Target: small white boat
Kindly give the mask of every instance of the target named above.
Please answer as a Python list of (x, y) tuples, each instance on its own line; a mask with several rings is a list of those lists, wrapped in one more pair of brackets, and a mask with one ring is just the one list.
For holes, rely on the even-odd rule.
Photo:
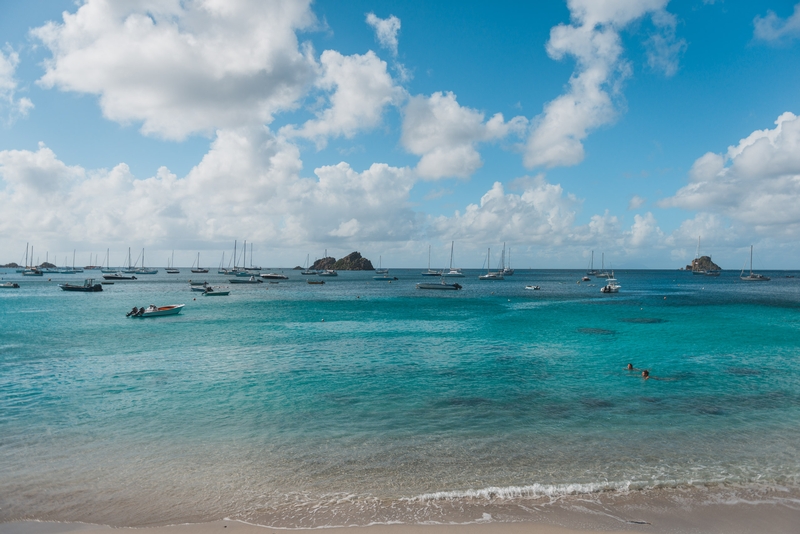
[(398, 280), (398, 278), (387, 274), (380, 274), (382, 275), (373, 276), (373, 280), (380, 281), (393, 281)]
[(271, 273), (263, 273), (259, 275), (261, 278), (271, 280), (287, 280), (290, 278), (289, 277), (283, 274), (269, 272)]
[(138, 308), (134, 307), (126, 316), (131, 317), (142, 318), (166, 316), (179, 314), (185, 305), (183, 304), (160, 306), (161, 307), (150, 304), (147, 308)]
[(318, 273), (318, 276), (325, 277), (334, 277), (338, 276), (338, 274), (336, 270), (332, 269), (326, 269), (323, 271)]
[(621, 287), (618, 283), (614, 277), (613, 270), (607, 279), (605, 286), (599, 290), (603, 293), (618, 293)]
[(2, 282), (4, 283), (0, 283), (0, 288), (18, 288), (20, 287), (18, 283), (12, 282)]
[(527, 290), (539, 290), (541, 289), (540, 286), (536, 285), (528, 285), (524, 288)]

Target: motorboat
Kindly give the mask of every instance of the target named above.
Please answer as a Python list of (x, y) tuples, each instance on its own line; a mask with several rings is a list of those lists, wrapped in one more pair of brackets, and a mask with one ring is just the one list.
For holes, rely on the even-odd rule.
[(229, 290), (215, 289), (210, 286), (203, 291), (203, 296), (225, 296), (229, 295), (230, 291)]
[(621, 287), (618, 282), (614, 277), (613, 271), (609, 276), (606, 281), (606, 285), (600, 289), (601, 293), (618, 293)]
[(162, 306), (156, 306), (151, 304), (146, 308), (138, 308), (134, 307), (131, 311), (126, 314), (127, 317), (142, 318), (166, 316), (175, 315), (179, 314), (185, 305), (181, 304)]
[(65, 283), (67, 284), (59, 284), (60, 288), (65, 291), (90, 292), (98, 292), (103, 291), (102, 285), (99, 283), (94, 283), (94, 279), (88, 278), (90, 279), (86, 279), (82, 285)]
[(379, 275), (373, 276), (373, 280), (380, 281), (394, 281), (398, 280), (398, 278), (387, 274), (383, 274)]
[(525, 286), (526, 291), (527, 290), (539, 290), (541, 289), (540, 286), (536, 285), (529, 285)]
[(458, 290), (463, 289), (461, 285), (457, 283), (447, 283), (443, 277), (439, 283), (425, 282), (417, 283), (416, 285), (417, 289), (440, 290)]
[(248, 279), (240, 278), (235, 278), (229, 279), (229, 283), (240, 284), (253, 284), (262, 283), (262, 280), (251, 275)]
[(0, 283), (0, 288), (18, 288), (20, 287), (18, 283), (14, 282), (2, 282), (4, 283)]
[(324, 285), (326, 281), (322, 280), (308, 280), (307, 283), (313, 285)]
[(191, 285), (190, 287), (191, 291), (200, 292), (204, 292), (208, 290), (211, 286), (208, 283), (204, 282), (203, 284), (195, 285)]
[(103, 277), (106, 280), (136, 280), (137, 278), (136, 276), (132, 275), (129, 276), (121, 273), (113, 273), (109, 274), (104, 274)]
[(271, 273), (263, 273), (259, 275), (261, 278), (271, 280), (287, 280), (290, 278), (289, 277), (283, 274), (269, 272)]
[(318, 276), (327, 277), (334, 277), (338, 276), (338, 274), (336, 270), (332, 269), (325, 269), (325, 270), (318, 273)]

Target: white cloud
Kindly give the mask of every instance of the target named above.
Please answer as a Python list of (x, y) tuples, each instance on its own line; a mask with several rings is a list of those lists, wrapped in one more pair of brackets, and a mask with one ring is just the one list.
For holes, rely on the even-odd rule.
[[(611, 96), (618, 92), (620, 83), (630, 75), (630, 65), (621, 58), (623, 50), (618, 32), (632, 22), (649, 13), (653, 14), (657, 26), (669, 29), (671, 18), (662, 11), (668, 0), (625, 0), (613, 1), (569, 0), (572, 21), (570, 25), (560, 24), (552, 29), (546, 49), (551, 58), (558, 60), (572, 55), (578, 63), (570, 79), (568, 92), (545, 104), (543, 113), (535, 120), (524, 155), (524, 162), (527, 167), (543, 166), (547, 167), (575, 165), (584, 159), (584, 151), (582, 142), (591, 130), (613, 121), (617, 113)], [(669, 39), (669, 31), (663, 41), (654, 41), (651, 47), (654, 66), (670, 72), (672, 60), (680, 50), (676, 50), (674, 39)]]
[(637, 195), (633, 195), (630, 200), (628, 206), (628, 210), (634, 210), (638, 209), (646, 203), (646, 199), (643, 198)]
[(215, 129), (270, 122), (274, 113), (292, 108), (314, 77), (317, 67), (309, 49), (300, 49), (295, 31), (310, 28), (316, 22), (308, 1), (286, 2), (264, 2), (253, 0), (221, 2), (180, 1), (138, 3), (89, 0), (73, 14), (64, 12), (62, 24), (52, 22), (31, 31), (53, 54), (45, 63), (45, 73), (38, 82), (44, 87), (97, 95), (105, 118), (122, 123), (142, 122), (141, 133), (179, 140), (195, 132), (211, 133)]
[(676, 38), (677, 19), (674, 15), (660, 9), (654, 13), (652, 17), (654, 24), (661, 32), (655, 33), (645, 42), (649, 66), (655, 70), (662, 71), (666, 76), (671, 77), (677, 72), (680, 57), (687, 47), (686, 40)]
[(793, 14), (786, 19), (782, 19), (776, 15), (772, 10), (768, 11), (766, 16), (762, 17), (758, 16), (754, 18), (754, 38), (770, 42), (779, 42), (800, 37), (800, 3), (795, 5)]
[(8, 50), (6, 54), (0, 49), (0, 113), (7, 114), (7, 121), (12, 122), (18, 117), (27, 115), (34, 106), (31, 100), (25, 97), (19, 98), (15, 98), (18, 85), (15, 75), (16, 68), (19, 63), (19, 58), (18, 53), (12, 50)]
[(530, 180), (527, 188), (520, 194), (506, 194), (503, 185), (499, 182), (495, 182), (490, 190), (481, 197), (479, 204), (469, 204), (463, 212), (456, 211), (452, 217), (441, 216), (431, 221), (430, 234), (437, 236), (444, 240), (466, 238), (475, 243), (498, 243), (503, 241), (545, 244), (549, 246), (556, 246), (572, 240), (573, 225), (579, 202), (573, 195), (565, 194), (561, 186), (548, 183), (542, 176)]
[(371, 12), (366, 15), (366, 21), (374, 30), (378, 41), (381, 46), (391, 51), (393, 56), (397, 56), (398, 50), (398, 40), (397, 35), (401, 27), (401, 20), (392, 14), (386, 19), (381, 19)]
[(305, 244), (346, 244), (372, 240), (410, 239), (418, 230), (417, 216), (408, 206), (408, 195), (414, 181), (412, 170), (378, 163), (359, 173), (345, 163), (316, 169), (317, 178), (304, 178), (299, 175), (302, 166), (297, 148), (264, 129), (221, 130), (203, 160), (182, 179), (162, 167), (155, 176), (143, 179), (135, 177), (123, 162), (112, 169), (87, 170), (81, 167), (65, 165), (49, 148), (41, 145), (37, 151), (0, 151), (0, 231), (0, 235), (38, 235), (42, 245), (63, 246), (67, 242), (103, 245), (125, 243), (147, 244), (200, 242), (207, 243), (232, 241), (246, 233), (252, 241), (295, 247)]
[(460, 106), (452, 92), (443, 93), (437, 92), (427, 98), (420, 95), (411, 98), (404, 111), (401, 142), (405, 149), (421, 158), (416, 171), (424, 178), (435, 179), (445, 177), (467, 177), (483, 165), (475, 146), (479, 143), (501, 139), (512, 133), (521, 133), (527, 123), (523, 117), (515, 117), (506, 123), (500, 112), (484, 123), (484, 114), (474, 109)]
[(634, 223), (630, 229), (625, 235), (626, 239), (625, 243), (627, 247), (636, 248), (642, 248), (647, 247), (654, 248), (659, 245), (663, 239), (664, 235), (660, 229), (655, 218), (651, 212), (647, 212), (644, 216), (637, 214), (634, 218)]
[(673, 197), (664, 200), (659, 204), (664, 207), (674, 207), (719, 214), (745, 225), (762, 234), (793, 239), (800, 237), (800, 212), (797, 208), (800, 203), (800, 118), (788, 112), (777, 118), (775, 128), (755, 131), (723, 154), (708, 153), (697, 160), (690, 171), (690, 183), (678, 191)]
[(322, 74), (315, 84), (321, 89), (332, 93), (330, 97), (330, 106), (317, 114), (317, 118), (308, 121), (299, 129), (292, 126), (284, 127), (280, 132), (288, 137), (297, 136), (315, 140), (319, 148), (324, 147), (329, 137), (345, 136), (350, 139), (359, 131), (372, 129), (380, 124), (384, 108), (388, 105), (399, 105), (405, 97), (405, 91), (396, 84), (387, 70), (387, 64), (370, 51), (363, 55), (344, 56), (337, 51), (327, 50), (321, 55)]

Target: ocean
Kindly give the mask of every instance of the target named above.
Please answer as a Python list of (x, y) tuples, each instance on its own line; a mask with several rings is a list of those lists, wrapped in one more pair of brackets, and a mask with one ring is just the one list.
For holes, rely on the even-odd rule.
[[(56, 284), (101, 274), (47, 275), (38, 280), (6, 271), (0, 277), (20, 282), (20, 289), (0, 289), (0, 523), (29, 519), (138, 527), (232, 519), (276, 527), (321, 527), (383, 523), (457, 523), (531, 520), (556, 507), (612, 511), (615, 503), (763, 503), (800, 510), (800, 272), (768, 272), (771, 282), (741, 282), (736, 271), (709, 278), (678, 271), (616, 271), (620, 294), (601, 295), (602, 278), (579, 283), (582, 271), (519, 270), (504, 281), (477, 281), (478, 271), (465, 270), (461, 291), (418, 291), (421, 270), (390, 270), (396, 281), (376, 283), (371, 272), (342, 272), (322, 285), (309, 285), (299, 271), (284, 270), (291, 280), (253, 285), (230, 285), (224, 275), (169, 274), (159, 274), (106, 286), (101, 293), (64, 293)], [(181, 315), (147, 319), (126, 318), (131, 307), (185, 303)], [(189, 278), (231, 287), (228, 297), (205, 297), (189, 289)]]

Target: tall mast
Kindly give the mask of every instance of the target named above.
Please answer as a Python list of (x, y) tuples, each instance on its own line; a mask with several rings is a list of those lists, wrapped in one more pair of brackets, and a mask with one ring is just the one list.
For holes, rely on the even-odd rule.
[(451, 241), (451, 249), (450, 266), (451, 271), (453, 267), (453, 253), (454, 241)]

